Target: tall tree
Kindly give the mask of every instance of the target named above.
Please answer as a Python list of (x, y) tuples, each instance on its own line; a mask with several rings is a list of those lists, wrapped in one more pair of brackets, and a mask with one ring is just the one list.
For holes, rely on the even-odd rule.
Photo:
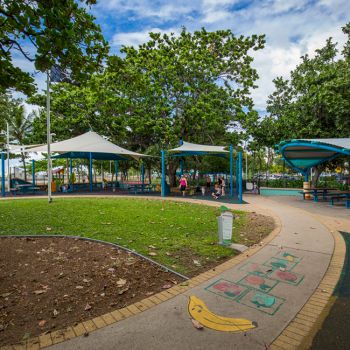
[(86, 5), (96, 4), (96, 0), (80, 0), (82, 5), (73, 0), (35, 0), (31, 1), (25, 0), (1, 0), (0, 5), (0, 93), (10, 88), (14, 88), (27, 94), (31, 94), (35, 89), (33, 77), (14, 65), (13, 56), (18, 54), (34, 64), (36, 69), (42, 72), (46, 71), (56, 64), (60, 66), (62, 70), (69, 69), (70, 80), (78, 82), (88, 74), (94, 72), (100, 67), (103, 59), (108, 52), (108, 46), (102, 35), (100, 28), (94, 21), (94, 17), (87, 12)]
[[(261, 146), (271, 147), (283, 140), (297, 138), (316, 138), (349, 137), (350, 131), (350, 61), (349, 57), (350, 37), (350, 23), (343, 28), (344, 33), (348, 35), (348, 40), (339, 58), (337, 44), (333, 42), (331, 38), (327, 40), (325, 46), (317, 50), (313, 59), (307, 55), (301, 57), (301, 62), (290, 74), (290, 80), (279, 77), (274, 80), (275, 90), (269, 97), (267, 103), (267, 110), (269, 114), (266, 118), (262, 118), (258, 124), (250, 128), (252, 135)], [(314, 183), (325, 165), (321, 165), (316, 169)]]
[[(27, 114), (22, 103), (23, 101), (19, 99), (14, 99), (10, 96), (3, 93), (0, 97), (0, 121), (4, 124), (9, 123), (10, 139), (10, 143), (13, 143), (21, 145), (25, 145), (29, 138), (32, 128), (32, 116)], [(26, 153), (21, 151), (20, 156), (23, 165), (25, 180), (27, 180), (26, 157)]]
[[(96, 131), (108, 136), (114, 141), (135, 150), (159, 155), (159, 149), (178, 145), (180, 139), (194, 142), (212, 144), (237, 144), (241, 137), (241, 131), (247, 119), (256, 115), (250, 93), (258, 74), (251, 66), (253, 59), (250, 55), (251, 50), (258, 50), (264, 47), (264, 36), (236, 37), (230, 30), (209, 32), (204, 29), (191, 33), (184, 28), (178, 36), (150, 32), (151, 41), (137, 47), (123, 47), (124, 58), (113, 56), (109, 58), (107, 66), (103, 74), (96, 74), (80, 89), (62, 84), (53, 89), (53, 131), (57, 122), (57, 127), (70, 128), (79, 133), (78, 125), (87, 128), (87, 123)], [(174, 175), (177, 165), (176, 161), (171, 163), (170, 175)], [(43, 105), (43, 98), (39, 96), (32, 100)]]

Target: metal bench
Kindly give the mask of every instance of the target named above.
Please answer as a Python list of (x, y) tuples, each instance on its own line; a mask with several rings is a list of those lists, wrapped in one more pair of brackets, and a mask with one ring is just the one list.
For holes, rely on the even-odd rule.
[(342, 201), (346, 202), (345, 203), (346, 208), (350, 208), (350, 193), (339, 193), (339, 194), (332, 196), (331, 195), (330, 201), (330, 205), (333, 206), (335, 201), (337, 202)]

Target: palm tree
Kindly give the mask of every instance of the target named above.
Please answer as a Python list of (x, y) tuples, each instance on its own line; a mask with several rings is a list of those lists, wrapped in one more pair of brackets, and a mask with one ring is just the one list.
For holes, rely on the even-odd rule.
[[(1, 110), (0, 115), (0, 119), (4, 122), (9, 124), (10, 132), (10, 142), (17, 143), (21, 145), (25, 144), (30, 134), (32, 127), (32, 114), (26, 115), (22, 100), (18, 99), (14, 99), (8, 95), (2, 95), (0, 98), (0, 104)], [(25, 179), (26, 182), (27, 180), (26, 157), (26, 153), (21, 152), (21, 160), (23, 164)]]

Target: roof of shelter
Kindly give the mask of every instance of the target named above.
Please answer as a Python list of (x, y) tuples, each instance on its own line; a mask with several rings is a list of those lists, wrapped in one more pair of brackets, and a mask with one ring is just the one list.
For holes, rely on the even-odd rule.
[[(92, 157), (95, 159), (109, 159), (107, 160), (115, 159), (115, 155), (121, 156), (126, 158), (131, 157), (137, 159), (141, 157), (145, 157), (146, 155), (130, 151), (114, 144), (93, 131), (89, 131), (89, 132), (67, 140), (53, 143), (49, 146), (52, 153), (61, 153), (66, 154), (66, 158), (70, 157), (69, 155), (75, 154), (75, 159), (79, 153), (84, 158), (88, 157), (90, 152), (98, 158)], [(47, 145), (27, 149), (27, 152), (47, 152)], [(101, 158), (103, 153), (105, 155)]]
[(177, 153), (176, 155), (186, 156), (187, 155), (196, 155), (215, 154), (222, 154), (229, 153), (229, 151), (225, 150), (226, 146), (220, 146), (204, 145), (191, 143), (187, 142), (183, 142), (181, 146), (177, 147), (178, 148), (171, 149), (167, 152)]
[(350, 156), (350, 138), (333, 138), (329, 139), (295, 139), (281, 142), (277, 145), (278, 151), (286, 162), (293, 168), (301, 172), (305, 172), (310, 168), (322, 163), (333, 159), (342, 155), (346, 155)]

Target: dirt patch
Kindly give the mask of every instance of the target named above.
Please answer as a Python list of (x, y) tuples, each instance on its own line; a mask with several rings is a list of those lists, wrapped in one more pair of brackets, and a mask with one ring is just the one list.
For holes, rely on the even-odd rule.
[(47, 331), (54, 331), (126, 306), (138, 301), (181, 281), (178, 276), (167, 272), (145, 260), (119, 249), (103, 244), (75, 239), (63, 238), (39, 238), (0, 238), (1, 253), (0, 258), (0, 346), (12, 344)]
[(236, 238), (237, 243), (243, 244), (249, 246), (256, 244), (262, 241), (265, 237), (269, 235), (275, 227), (275, 223), (273, 218), (269, 216), (258, 214), (254, 212), (251, 212), (246, 214), (247, 215), (245, 223), (239, 228), (237, 233)]

